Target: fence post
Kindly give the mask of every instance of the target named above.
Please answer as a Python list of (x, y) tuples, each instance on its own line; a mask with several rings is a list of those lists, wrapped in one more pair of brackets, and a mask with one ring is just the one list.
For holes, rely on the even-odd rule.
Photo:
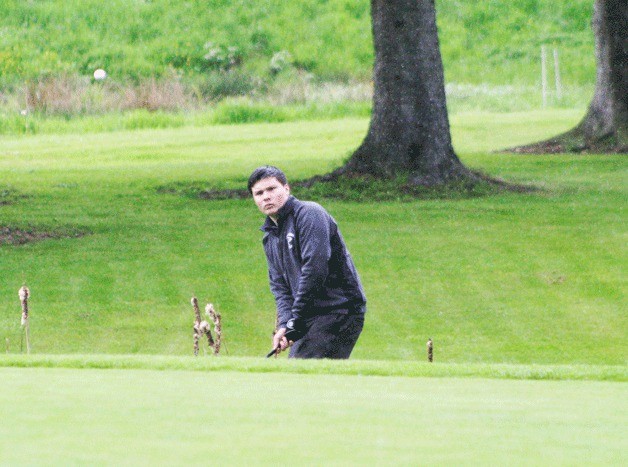
[(546, 49), (545, 45), (541, 45), (541, 69), (542, 91), (542, 105), (544, 109), (547, 105), (547, 80), (546, 57)]
[(562, 91), (560, 75), (559, 64), (559, 56), (558, 49), (554, 48), (553, 52), (554, 64), (555, 83), (556, 91), (556, 95), (557, 99), (562, 99)]

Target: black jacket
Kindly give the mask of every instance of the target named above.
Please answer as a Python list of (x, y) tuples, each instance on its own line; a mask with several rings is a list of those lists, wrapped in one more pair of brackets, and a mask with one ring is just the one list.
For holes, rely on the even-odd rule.
[(270, 287), (277, 304), (278, 328), (284, 327), (290, 318), (306, 318), (335, 311), (346, 312), (363, 312), (366, 299), (358, 274), (335, 221), (323, 207), (313, 202), (302, 202), (291, 195), (278, 214), (278, 225), (268, 218), (261, 229), (264, 233), (263, 244), (268, 263)]

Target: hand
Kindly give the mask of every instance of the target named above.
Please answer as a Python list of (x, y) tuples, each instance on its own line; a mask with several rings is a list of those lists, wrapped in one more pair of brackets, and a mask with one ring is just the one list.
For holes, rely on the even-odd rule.
[(285, 328), (280, 328), (273, 337), (273, 347), (276, 351), (275, 355), (278, 355), (282, 351), (288, 348), (291, 344), (285, 336), (287, 329)]

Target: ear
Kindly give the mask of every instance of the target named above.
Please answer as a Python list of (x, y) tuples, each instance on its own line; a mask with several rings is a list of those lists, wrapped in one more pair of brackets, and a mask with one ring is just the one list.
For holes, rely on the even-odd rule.
[(290, 188), (289, 184), (287, 184), (284, 186), (287, 192), (287, 194), (290, 194)]

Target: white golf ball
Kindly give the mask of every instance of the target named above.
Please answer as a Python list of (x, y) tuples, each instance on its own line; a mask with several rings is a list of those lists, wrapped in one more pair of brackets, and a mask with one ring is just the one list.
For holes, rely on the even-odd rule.
[(96, 69), (98, 70), (95, 70), (93, 75), (95, 80), (104, 80), (107, 76), (107, 74), (105, 70), (101, 69)]

